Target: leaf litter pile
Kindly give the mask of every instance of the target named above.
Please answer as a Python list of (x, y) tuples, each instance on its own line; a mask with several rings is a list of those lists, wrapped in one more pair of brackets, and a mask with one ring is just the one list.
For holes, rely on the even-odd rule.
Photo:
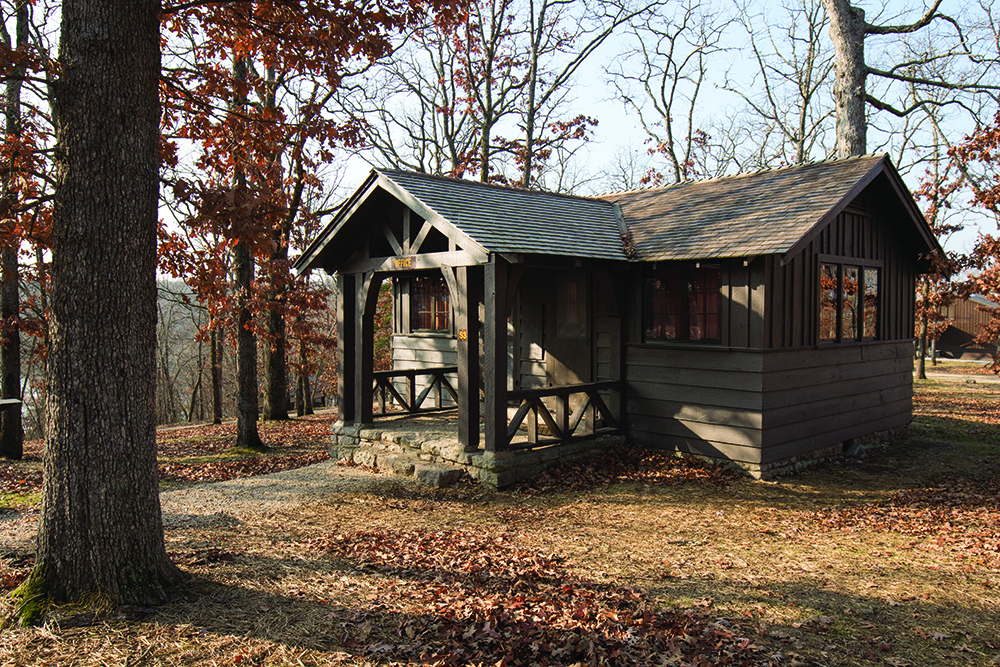
[(954, 551), (959, 558), (979, 561), (991, 567), (1000, 567), (1000, 477), (988, 478), (962, 478), (947, 476), (936, 480), (935, 486), (897, 491), (883, 500), (846, 507), (833, 508), (816, 513), (814, 517), (822, 529), (847, 531), (874, 530), (893, 532), (920, 538), (910, 543), (910, 547), (928, 550)]
[[(345, 629), (344, 646), (390, 661), (439, 665), (489, 664), (507, 667), (535, 665), (648, 665), (653, 655), (659, 665), (754, 665), (771, 663), (730, 619), (710, 619), (707, 613), (657, 609), (643, 593), (632, 589), (603, 585), (566, 573), (561, 556), (537, 554), (515, 546), (516, 537), (500, 532), (390, 530), (341, 532), (309, 541), (308, 546), (334, 554), (360, 569), (385, 577), (380, 586), (383, 596), (408, 603), (420, 612), (404, 614), (402, 609), (371, 609), (335, 616)], [(395, 626), (373, 633), (368, 618), (384, 616), (387, 611), (403, 619)], [(359, 638), (351, 635), (351, 628), (367, 628), (368, 633)]]

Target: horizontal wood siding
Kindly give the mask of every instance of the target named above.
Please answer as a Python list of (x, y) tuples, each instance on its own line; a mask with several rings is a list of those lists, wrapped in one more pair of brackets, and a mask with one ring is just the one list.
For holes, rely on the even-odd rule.
[(762, 443), (761, 400), (763, 362), (760, 353), (691, 347), (650, 345), (630, 346), (627, 350), (626, 374), (628, 398), (627, 431), (632, 440), (656, 447), (667, 448), (753, 463), (759, 462)]
[[(439, 336), (395, 334), (393, 338), (393, 370), (403, 370), (447, 366), (454, 366), (458, 364), (457, 343), (456, 338)], [(417, 378), (415, 390), (417, 397), (431, 380), (431, 376)], [(448, 391), (442, 392), (443, 406), (455, 406)], [(405, 398), (405, 380), (399, 379), (393, 383)], [(453, 387), (457, 389), (457, 375), (447, 376)], [(433, 407), (433, 397), (429, 396), (422, 407)]]
[(906, 424), (910, 421), (912, 413), (912, 345), (907, 341), (877, 344), (833, 345), (810, 350), (772, 351), (763, 354), (762, 439), (764, 443), (763, 464)]

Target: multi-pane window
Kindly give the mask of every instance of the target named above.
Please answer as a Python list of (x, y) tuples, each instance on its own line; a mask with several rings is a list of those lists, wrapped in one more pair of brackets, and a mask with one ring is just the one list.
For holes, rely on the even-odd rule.
[(449, 293), (443, 277), (423, 277), (421, 278), (412, 278), (410, 282), (410, 330), (414, 332), (450, 332), (450, 312)]
[(873, 340), (877, 337), (879, 269), (874, 267), (829, 263), (822, 263), (820, 270), (820, 342), (851, 342), (859, 340)]
[(662, 264), (646, 271), (644, 295), (644, 339), (648, 341), (662, 340), (666, 341), (721, 342), (721, 265), (712, 263), (671, 263)]

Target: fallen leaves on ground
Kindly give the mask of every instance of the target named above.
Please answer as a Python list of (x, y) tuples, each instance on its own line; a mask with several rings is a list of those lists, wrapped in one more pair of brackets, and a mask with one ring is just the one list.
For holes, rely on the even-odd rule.
[(694, 482), (724, 485), (741, 477), (740, 473), (719, 464), (709, 463), (690, 456), (679, 456), (668, 452), (656, 451), (644, 446), (627, 444), (605, 454), (581, 461), (557, 463), (535, 477), (520, 483), (515, 488), (519, 493), (529, 496), (585, 490), (614, 483), (625, 482), (666, 485)]
[(42, 480), (42, 471), (26, 469), (15, 461), (0, 461), (0, 494), (28, 494), (36, 492), (41, 488)]
[(379, 586), (384, 596), (408, 601), (412, 609), (388, 609), (381, 605), (334, 615), (344, 630), (342, 645), (386, 661), (415, 661), (435, 665), (486, 664), (512, 667), (516, 665), (646, 665), (654, 654), (661, 665), (754, 665), (771, 663), (735, 623), (728, 619), (711, 617), (707, 609), (676, 611), (655, 607), (640, 590), (603, 585), (567, 574), (559, 556), (537, 554), (517, 547), (510, 534), (487, 531), (422, 531), (383, 530), (346, 532), (308, 540), (307, 545), (339, 556), (362, 571), (384, 576)]
[[(158, 471), (161, 480), (181, 481), (221, 481), (266, 474), (303, 467), (328, 459), (329, 428), (336, 415), (324, 414), (284, 421), (259, 423), (258, 427), (262, 442), (274, 450), (261, 454), (241, 454), (241, 458), (229, 458), (207, 461), (176, 461), (170, 459), (192, 459), (221, 456), (230, 451), (235, 443), (236, 424), (232, 422), (216, 425), (184, 426), (161, 428), (157, 434)], [(43, 477), (41, 469), (24, 465), (40, 461), (41, 443), (29, 451), (26, 442), (26, 455), (24, 461), (0, 461), (0, 494), (33, 494), (41, 489)]]
[(163, 463), (158, 465), (159, 479), (166, 481), (220, 481), (244, 478), (299, 468), (326, 460), (330, 457), (326, 451), (304, 454), (291, 454), (240, 460), (207, 462), (208, 463)]
[(989, 565), (1000, 565), (1000, 478), (942, 477), (931, 486), (898, 491), (883, 500), (851, 506), (834, 508), (812, 514), (814, 519), (822, 529), (851, 531), (860, 529), (893, 532), (923, 538), (911, 544), (926, 549), (942, 549), (957, 552), (967, 558), (974, 557)]

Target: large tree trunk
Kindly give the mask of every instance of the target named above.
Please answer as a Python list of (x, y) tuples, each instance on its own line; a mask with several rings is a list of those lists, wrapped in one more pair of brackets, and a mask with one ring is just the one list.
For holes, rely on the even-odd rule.
[[(165, 550), (157, 479), (155, 427), (156, 327), (156, 244), (159, 154), (159, 0), (66, 0), (62, 5), (60, 62), (64, 64), (56, 89), (56, 180), (54, 204), (48, 421), (42, 508), (35, 571), (19, 592), (28, 603), (37, 595), (63, 600), (95, 599), (113, 603), (157, 604), (167, 600), (166, 587), (180, 576)], [(38, 607), (26, 603), (21, 619), (37, 620)]]
[[(10, 244), (0, 251), (2, 266), (0, 294), (0, 315), (4, 328), (0, 342), (0, 393), (4, 399), (21, 399), (20, 378), (21, 364), (19, 322), (19, 276), (18, 253), (21, 239), (12, 239)], [(15, 459), (22, 459), (24, 438), (21, 405), (17, 405), (0, 412), (0, 456)], [(6, 97), (5, 129), (8, 136), (18, 136), (21, 128), (20, 110), (22, 82), (25, 66), (21, 63), (11, 72), (7, 82)], [(18, 0), (16, 7), (15, 43), (11, 44), (4, 28), (7, 46), (19, 49), (26, 49), (28, 37), (28, 11), (27, 0)], [(15, 175), (12, 170), (3, 183), (3, 199), (10, 196), (14, 188)]]
[(213, 424), (221, 424), (223, 415), (222, 404), (222, 356), (221, 352), (222, 338), (222, 334), (218, 327), (212, 327), (210, 334), (210, 347), (211, 375), (213, 410)]
[(831, 24), (829, 30), (835, 54), (835, 73), (834, 96), (836, 107), (836, 131), (838, 156), (842, 158), (866, 154), (866, 84), (867, 70), (864, 59), (865, 15), (862, 9), (851, 6), (848, 0), (822, 0)]
[[(256, 337), (252, 329), (253, 316), (250, 307), (251, 294), (255, 268), (253, 255), (247, 238), (240, 238), (233, 249), (234, 266), (236, 275), (237, 337), (237, 429), (236, 448), (263, 450), (263, 444), (259, 437), (257, 425), (259, 407), (258, 398), (257, 357)], [(233, 75), (235, 80), (245, 82), (247, 78), (247, 63), (244, 57), (233, 57)], [(234, 184), (237, 191), (245, 190), (247, 186), (245, 173), (237, 160)], [(246, 99), (238, 95), (232, 102), (232, 107), (238, 114), (246, 104)]]
[[(264, 401), (262, 416), (264, 420), (288, 420), (288, 382), (286, 346), (286, 326), (283, 297), (286, 291), (288, 248), (290, 228), (290, 220), (283, 215), (282, 222), (272, 232), (274, 247), (271, 256), (272, 263), (270, 269), (268, 294), (269, 308), (265, 317), (268, 336), (263, 349)], [(264, 102), (267, 108), (276, 108), (275, 91), (275, 71), (270, 67), (267, 74), (269, 85)], [(274, 166), (278, 167), (276, 160)]]
[(238, 310), (237, 325), (237, 432), (236, 447), (246, 449), (259, 450), (264, 448), (257, 430), (258, 408), (257, 359), (256, 338), (251, 327), (252, 314), (249, 305), (250, 291), (252, 286), (254, 270), (253, 258), (247, 243), (241, 240), (236, 246), (233, 252), (235, 261)]
[(270, 306), (265, 316), (269, 340), (265, 341), (263, 348), (264, 395), (263, 420), (285, 420), (289, 418), (287, 400), (288, 386), (287, 376), (286, 329), (285, 314), (281, 311), (285, 289), (282, 279), (272, 273), (276, 270), (285, 270), (285, 262), (288, 256), (287, 236), (281, 228), (275, 234), (276, 249), (272, 254), (273, 265), (268, 294)]

